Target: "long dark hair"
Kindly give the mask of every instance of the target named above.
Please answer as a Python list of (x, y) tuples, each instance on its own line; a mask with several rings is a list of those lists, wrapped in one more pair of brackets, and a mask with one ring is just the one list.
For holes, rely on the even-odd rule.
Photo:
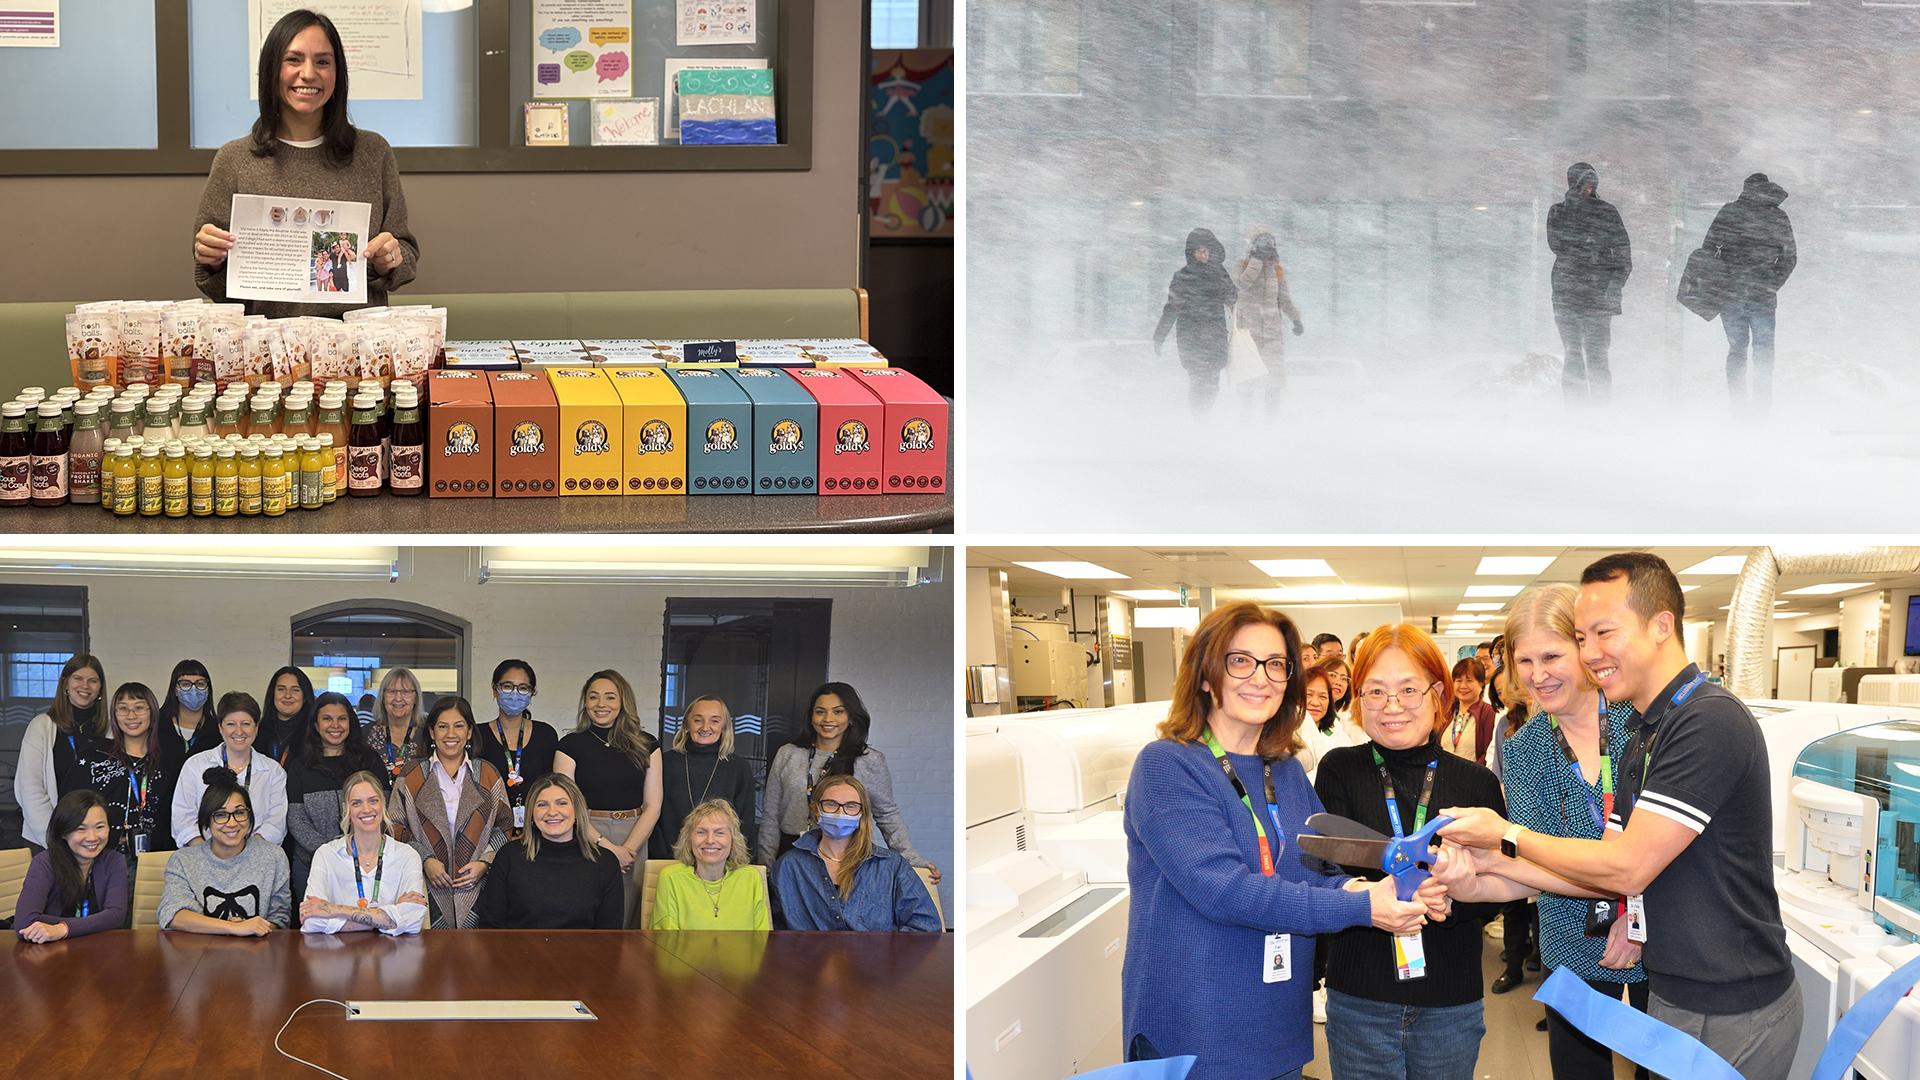
[(279, 74), (283, 58), (296, 37), (310, 27), (320, 26), (333, 51), (335, 74), (332, 94), (323, 107), (321, 126), (324, 152), (329, 164), (339, 167), (351, 162), (358, 136), (348, 117), (348, 63), (343, 42), (333, 22), (327, 16), (307, 9), (296, 9), (281, 17), (264, 38), (258, 58), (257, 81), (260, 114), (250, 130), (251, 153), (258, 158), (275, 156), (282, 106), (279, 84)]
[(280, 720), (275, 703), (275, 689), (281, 675), (293, 674), (302, 692), (302, 704), (294, 719), (294, 729), (285, 746), (276, 747), (290, 761), (297, 753), (312, 725), (316, 706), (314, 689), (309, 676), (297, 666), (287, 665), (275, 671), (270, 678), (261, 702), (263, 713), (262, 721), (263, 733), (270, 743), (277, 743), (277, 728)]
[(165, 695), (156, 719), (156, 726), (162, 722), (170, 724), (176, 723), (180, 708), (175, 687), (182, 676), (192, 674), (208, 680), (208, 699), (202, 709), (203, 719), (212, 712), (215, 700), (213, 684), (210, 673), (205, 665), (196, 659), (183, 659), (175, 665), (169, 678)]
[(101, 698), (106, 694), (104, 667), (101, 661), (91, 654), (75, 654), (63, 666), (58, 681), (54, 698), (48, 709), (48, 715), (61, 734), (72, 734), (77, 716), (68, 696), (71, 677), (83, 669), (92, 669), (101, 681), (100, 694), (94, 701), (95, 731), (87, 734), (103, 736), (108, 732), (99, 720), (104, 714)]
[[(489, 686), (496, 689), (507, 672), (517, 668), (526, 672), (528, 688), (532, 692), (537, 693), (537, 677), (531, 664), (518, 658), (501, 661), (494, 670)], [(523, 717), (531, 718), (531, 706), (523, 712)]]
[(418, 726), (415, 741), (415, 749), (420, 759), (424, 761), (436, 756), (437, 746), (431, 731), (440, 715), (449, 711), (456, 712), (467, 724), (469, 729), (467, 747), (469, 754), (477, 729), (477, 724), (470, 703), (463, 697), (456, 695), (445, 695), (436, 699), (425, 713), (424, 721)]
[(848, 712), (848, 724), (837, 749), (829, 759), (821, 775), (853, 775), (855, 762), (867, 749), (871, 717), (854, 688), (842, 682), (828, 682), (815, 689), (810, 696), (804, 716), (804, 728), (794, 744), (809, 749), (815, 746), (818, 736), (811, 722), (814, 707), (823, 696), (838, 696)]
[[(352, 702), (343, 694), (328, 691), (314, 699), (302, 728), (291, 748), (290, 762), (315, 767), (333, 779), (343, 782), (350, 773), (363, 770), (386, 776), (380, 754), (368, 744), (365, 727), (359, 723)], [(329, 758), (325, 756), (323, 743), (318, 732), (317, 720), (322, 708), (336, 706), (346, 710), (348, 717), (348, 732), (341, 756)]]
[(92, 789), (81, 788), (69, 792), (58, 801), (49, 821), (47, 852), (64, 905), (63, 910), (76, 908), (85, 897), (87, 882), (67, 841), (67, 835), (82, 826), (89, 812), (96, 806), (106, 812), (105, 800)]

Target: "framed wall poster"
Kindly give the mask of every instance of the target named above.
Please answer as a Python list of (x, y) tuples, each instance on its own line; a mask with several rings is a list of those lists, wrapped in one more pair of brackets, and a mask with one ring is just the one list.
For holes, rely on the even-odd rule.
[(620, 101), (596, 101), (590, 104), (591, 121), (590, 145), (659, 145), (659, 101), (655, 97)]
[(875, 50), (870, 81), (868, 116), (868, 196), (872, 237), (950, 237), (954, 234), (955, 132), (953, 49)]
[(541, 99), (631, 98), (634, 94), (631, 67), (633, 25), (631, 0), (532, 0), (533, 66), (533, 97)]
[(529, 102), (524, 104), (525, 142), (526, 146), (570, 146), (569, 108), (564, 102), (543, 103), (539, 102)]

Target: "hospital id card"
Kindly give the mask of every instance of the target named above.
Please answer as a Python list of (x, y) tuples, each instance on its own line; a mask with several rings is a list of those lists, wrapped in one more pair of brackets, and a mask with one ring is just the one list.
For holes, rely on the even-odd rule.
[(1265, 942), (1262, 975), (1264, 984), (1291, 981), (1291, 961), (1290, 934), (1277, 933), (1266, 935)]
[(513, 827), (517, 830), (521, 830), (525, 828), (526, 807), (523, 805), (517, 805), (513, 807)]
[(1417, 932), (1394, 936), (1396, 975), (1399, 980), (1406, 981), (1422, 978), (1427, 974), (1422, 932)]
[(1626, 898), (1626, 914), (1628, 921), (1627, 937), (1630, 942), (1643, 943), (1647, 942), (1646, 918), (1643, 895), (1635, 895)]

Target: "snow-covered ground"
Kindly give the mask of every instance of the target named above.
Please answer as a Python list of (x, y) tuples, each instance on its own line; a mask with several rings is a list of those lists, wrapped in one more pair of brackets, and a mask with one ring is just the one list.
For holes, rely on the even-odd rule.
[(1703, 358), (1676, 372), (1618, 356), (1611, 407), (1570, 411), (1561, 398), (1558, 356), (1453, 355), (1394, 361), (1302, 356), (1292, 365), (1286, 403), (1270, 419), (1256, 383), (1225, 389), (1209, 423), (1189, 419), (1185, 376), (1172, 355), (1155, 357), (1148, 342), (1082, 343), (1022, 359), (969, 343), (964, 527), (975, 532), (1373, 533), (1843, 531), (1886, 533), (1920, 528), (1920, 381), (1904, 370), (1905, 358), (1866, 363), (1807, 351), (1782, 353), (1776, 367), (1773, 408), (1766, 416), (1736, 416), (1729, 405), (1720, 360)]

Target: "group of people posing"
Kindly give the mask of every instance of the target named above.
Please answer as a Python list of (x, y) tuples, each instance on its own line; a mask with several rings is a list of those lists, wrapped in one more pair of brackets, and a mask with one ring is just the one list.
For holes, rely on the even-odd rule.
[[(1174, 332), (1181, 366), (1188, 372), (1192, 413), (1204, 419), (1210, 412), (1230, 357), (1235, 330), (1249, 333), (1267, 370), (1267, 398), (1270, 409), (1284, 388), (1283, 329), (1289, 321), (1294, 335), (1304, 332), (1271, 231), (1255, 230), (1245, 255), (1229, 265), (1225, 248), (1210, 229), (1196, 228), (1185, 239), (1185, 265), (1174, 273), (1154, 338), (1156, 351)], [(1726, 375), (1732, 404), (1764, 411), (1770, 403), (1777, 295), (1798, 262), (1791, 221), (1780, 206), (1788, 192), (1761, 172), (1746, 177), (1741, 195), (1718, 211), (1682, 282), (1680, 301), (1705, 318), (1720, 317), (1728, 342)], [(1622, 292), (1632, 269), (1630, 236), (1616, 207), (1599, 197), (1598, 170), (1584, 161), (1568, 169), (1566, 195), (1547, 210), (1545, 239), (1554, 258), (1550, 279), (1555, 322), (1564, 346), (1563, 392), (1568, 405), (1605, 404), (1610, 394), (1611, 321), (1622, 312)]]
[[(750, 762), (736, 752), (732, 714), (715, 696), (691, 701), (668, 747), (642, 727), (631, 685), (616, 670), (597, 671), (584, 682), (569, 735), (532, 716), (538, 681), (530, 662), (501, 661), (490, 682), (498, 712), (484, 725), (463, 696), (441, 696), (423, 708), (420, 681), (406, 668), (389, 669), (365, 711), (338, 693), (316, 693), (304, 670), (284, 666), (268, 680), (264, 704), (242, 690), (215, 696), (207, 665), (188, 659), (176, 664), (163, 701), (142, 683), (124, 683), (108, 695), (102, 661), (82, 654), (64, 664), (53, 704), (27, 727), (15, 784), (26, 840), (35, 850), (13, 924), (23, 940), (42, 942), (128, 926), (132, 871), (148, 852), (169, 852), (157, 915), (166, 929), (246, 936), (291, 928), (320, 933), (466, 928), (692, 929), (938, 931), (943, 922), (915, 866), (939, 875), (911, 846), (883, 753), (867, 744), (871, 718), (853, 687), (829, 682), (810, 695), (807, 728), (773, 756), (762, 792)], [(649, 857), (663, 860), (648, 926), (637, 926), (636, 902)]]
[[(1131, 904), (1123, 984), (1123, 1027), (1127, 1060), (1197, 1054), (1193, 1077), (1295, 1077), (1312, 1057), (1313, 985), (1324, 976), (1327, 1044), (1336, 1080), (1470, 1080), (1484, 1033), (1481, 926), (1509, 905), (1538, 896), (1539, 953), (1548, 969), (1567, 967), (1592, 987), (1693, 1035), (1750, 1079), (1784, 1080), (1797, 1048), (1801, 1010), (1772, 879), (1770, 785), (1765, 741), (1748, 709), (1689, 662), (1681, 638), (1684, 597), (1672, 570), (1657, 556), (1635, 552), (1607, 556), (1585, 569), (1581, 584), (1540, 585), (1514, 600), (1487, 667), (1475, 656), (1449, 664), (1431, 637), (1411, 623), (1382, 626), (1354, 641), (1352, 657), (1328, 634), (1306, 645), (1286, 615), (1248, 602), (1218, 607), (1202, 620), (1183, 655), (1167, 720), (1134, 764), (1125, 810)], [(1407, 901), (1377, 865), (1333, 867), (1294, 841), (1323, 810), (1387, 836), (1409, 836), (1444, 814), (1432, 877)], [(1546, 1023), (1555, 1080), (1614, 1076), (1612, 1053), (1550, 1008)], [(1523, 956), (1522, 919), (1507, 911), (1508, 955)], [(1506, 719), (1481, 694), (1493, 687)]]

